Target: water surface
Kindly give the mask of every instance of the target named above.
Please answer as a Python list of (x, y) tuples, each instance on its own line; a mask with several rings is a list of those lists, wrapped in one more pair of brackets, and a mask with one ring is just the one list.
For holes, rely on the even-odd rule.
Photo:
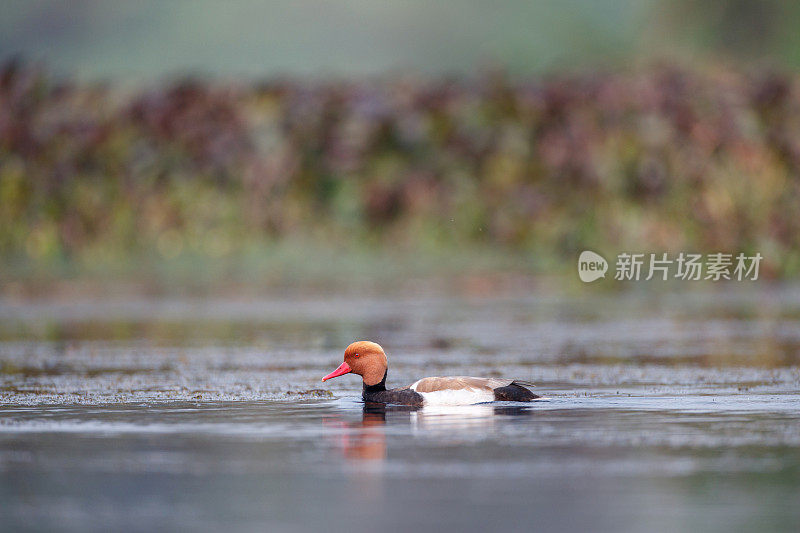
[[(286, 531), (404, 529), (646, 531), (698, 531), (799, 530), (800, 515), (800, 291), (792, 286), (772, 289), (640, 295), (460, 297), (444, 296), (287, 298), (194, 300), (180, 299), (2, 301), (0, 317), (0, 530), (137, 530), (169, 529)], [(321, 384), (319, 378), (340, 364), (343, 346), (362, 337), (382, 342), (390, 357), (389, 381), (397, 386), (427, 375), (502, 375), (535, 381), (546, 399), (527, 405), (508, 403), (417, 410), (360, 403), (359, 382), (350, 375)]]

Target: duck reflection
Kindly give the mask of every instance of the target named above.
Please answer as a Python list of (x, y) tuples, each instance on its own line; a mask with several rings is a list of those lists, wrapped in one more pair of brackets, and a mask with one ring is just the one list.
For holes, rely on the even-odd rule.
[(387, 422), (392, 425), (409, 426), (414, 435), (450, 440), (461, 437), (479, 437), (502, 417), (522, 417), (531, 416), (536, 412), (528, 407), (501, 405), (488, 403), (463, 406), (430, 406), (422, 408), (413, 406), (389, 405), (381, 403), (364, 402), (361, 420), (355, 421), (337, 417), (325, 418), (325, 425), (342, 429), (331, 437), (343, 457), (356, 462), (366, 464), (380, 464), (387, 459)]
[(387, 452), (385, 427), (386, 423), (386, 410), (376, 407), (381, 404), (369, 405), (364, 404), (361, 423), (355, 422), (347, 425), (354, 431), (345, 433), (342, 448), (343, 455), (349, 459), (353, 459), (361, 461), (385, 461)]
[(512, 416), (531, 416), (534, 411), (527, 407), (508, 406), (491, 403), (450, 406), (446, 405), (436, 406), (427, 406), (411, 415), (412, 430), (415, 435), (430, 438), (440, 438), (448, 441), (459, 440), (467, 441), (484, 437), (487, 430), (499, 423), (501, 418)]
[(335, 440), (337, 447), (345, 458), (360, 462), (368, 462), (375, 463), (385, 461), (387, 453), (386, 436), (387, 413), (409, 413), (419, 408), (411, 406), (393, 406), (380, 403), (364, 402), (361, 421), (348, 421), (339, 417), (333, 418), (326, 418), (324, 421), (326, 425), (340, 428), (344, 430), (337, 433)]

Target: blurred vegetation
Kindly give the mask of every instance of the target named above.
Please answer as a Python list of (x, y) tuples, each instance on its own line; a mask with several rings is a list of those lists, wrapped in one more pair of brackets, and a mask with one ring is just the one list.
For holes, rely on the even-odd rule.
[(270, 80), (256, 85), (188, 79), (134, 92), (110, 85), (70, 82), (14, 60), (0, 69), (0, 252), (4, 266), (135, 264), (136, 258), (156, 255), (170, 260), (244, 257), (251, 249), (283, 242), (320, 243), (349, 250), (418, 253), (475, 247), (536, 257), (539, 265), (570, 266), (583, 248), (611, 254), (623, 251), (760, 251), (764, 256), (763, 274), (788, 277), (800, 271), (800, 88), (796, 75), (775, 70), (750, 72), (722, 67), (698, 69), (658, 66), (633, 70), (552, 75), (522, 81), (490, 70), (469, 78), (442, 79), (401, 76), (355, 81)]

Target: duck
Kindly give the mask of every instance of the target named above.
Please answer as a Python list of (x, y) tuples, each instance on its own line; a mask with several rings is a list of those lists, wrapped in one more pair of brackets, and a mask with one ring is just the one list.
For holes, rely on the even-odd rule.
[(541, 398), (529, 389), (535, 385), (525, 380), (460, 376), (421, 378), (409, 386), (392, 389), (386, 389), (388, 359), (382, 347), (374, 342), (362, 340), (351, 343), (345, 350), (343, 361), (339, 367), (322, 378), (322, 382), (350, 373), (361, 376), (363, 381), (362, 401), (385, 404), (418, 406), (433, 405), (464, 405), (498, 401), (528, 402)]

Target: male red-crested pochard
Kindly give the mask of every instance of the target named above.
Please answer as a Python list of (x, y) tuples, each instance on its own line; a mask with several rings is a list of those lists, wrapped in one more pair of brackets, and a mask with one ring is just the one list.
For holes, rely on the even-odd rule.
[(516, 401), (527, 402), (540, 397), (525, 387), (534, 385), (529, 382), (520, 380), (458, 376), (448, 377), (429, 377), (418, 380), (410, 386), (387, 390), (385, 385), (388, 365), (387, 358), (381, 346), (376, 343), (368, 341), (357, 341), (347, 347), (344, 354), (344, 360), (338, 368), (322, 378), (322, 382), (349, 373), (354, 373), (363, 377), (363, 400), (369, 402), (421, 406), (427, 404), (438, 404), (461, 405), (495, 401)]

